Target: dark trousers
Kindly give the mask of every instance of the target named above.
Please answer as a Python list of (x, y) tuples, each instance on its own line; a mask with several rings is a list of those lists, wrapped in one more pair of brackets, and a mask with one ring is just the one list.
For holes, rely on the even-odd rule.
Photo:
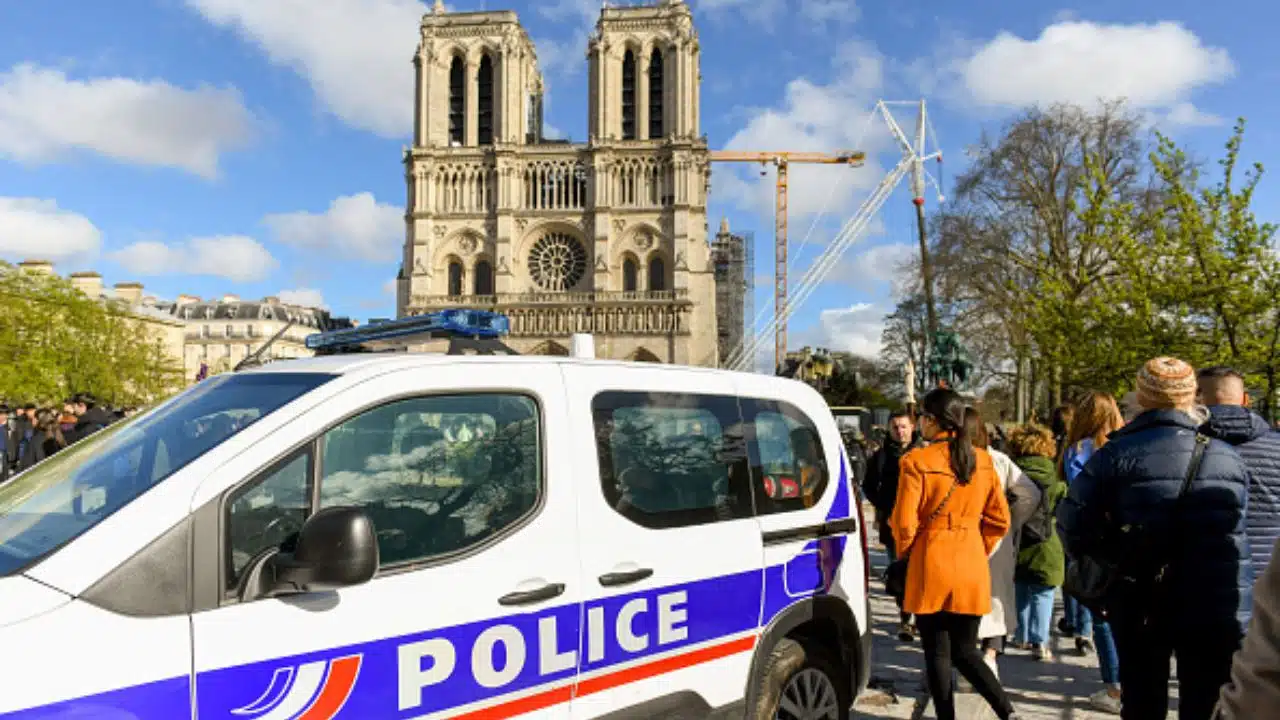
[[(885, 514), (885, 520), (880, 520), (879, 515), (879, 511), (877, 511), (877, 521), (879, 536), (882, 545), (886, 548), (886, 552), (889, 562), (893, 562), (897, 558), (895, 544), (891, 529), (887, 521), (888, 513)], [(902, 611), (901, 599), (895, 598), (900, 610), (900, 623), (905, 624), (910, 622), (912, 618), (912, 614)]]
[(1001, 720), (1008, 718), (1013, 712), (1011, 702), (990, 667), (983, 661), (977, 638), (980, 616), (940, 613), (916, 616), (925, 658), (927, 683), (935, 708), (938, 720), (956, 720), (952, 680), (953, 666), (989, 704)]
[(1167, 612), (1156, 612), (1147, 603), (1130, 602), (1112, 607), (1108, 613), (1120, 662), (1119, 674), (1123, 697), (1121, 717), (1125, 720), (1165, 720), (1169, 702), (1170, 659), (1177, 658), (1179, 720), (1204, 720), (1211, 717), (1221, 687), (1229, 681), (1233, 653), (1239, 649), (1242, 639), (1237, 628), (1220, 623), (1196, 622), (1189, 625), (1175, 623), (1167, 619)]

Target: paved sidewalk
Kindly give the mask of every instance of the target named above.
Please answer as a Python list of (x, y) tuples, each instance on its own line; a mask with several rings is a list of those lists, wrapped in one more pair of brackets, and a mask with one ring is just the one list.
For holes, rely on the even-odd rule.
[[(1102, 688), (1096, 655), (1082, 656), (1076, 652), (1073, 640), (1054, 636), (1050, 639), (1056, 660), (1047, 663), (1033, 660), (1029, 653), (1010, 649), (998, 660), (1001, 678), (1023, 720), (1113, 720), (1119, 716), (1090, 709), (1087, 697)], [(873, 645), (871, 686), (854, 707), (856, 718), (935, 718), (932, 702), (925, 706), (923, 655), (919, 640), (904, 644), (896, 638), (898, 618), (897, 608), (877, 578), (887, 562), (882, 548), (877, 546), (872, 551), (873, 576), (872, 585)], [(957, 720), (993, 720), (996, 716), (976, 693), (957, 694)], [(1176, 710), (1176, 693), (1171, 687), (1171, 710)], [(1176, 712), (1171, 711), (1168, 718), (1176, 718)]]

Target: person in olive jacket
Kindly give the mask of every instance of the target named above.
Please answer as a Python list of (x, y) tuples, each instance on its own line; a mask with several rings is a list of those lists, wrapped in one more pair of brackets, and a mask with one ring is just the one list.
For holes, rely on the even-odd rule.
[(1017, 646), (1031, 649), (1036, 660), (1053, 660), (1048, 644), (1056, 591), (1063, 583), (1065, 572), (1065, 553), (1056, 526), (1054, 514), (1059, 503), (1068, 491), (1068, 486), (1059, 475), (1054, 458), (1058, 444), (1052, 432), (1043, 426), (1028, 424), (1014, 430), (1010, 437), (1010, 446), (1015, 462), (1027, 477), (1038, 486), (1042, 494), (1041, 501), (1031, 519), (1023, 526), (1014, 578), (1018, 621), (1014, 641)]

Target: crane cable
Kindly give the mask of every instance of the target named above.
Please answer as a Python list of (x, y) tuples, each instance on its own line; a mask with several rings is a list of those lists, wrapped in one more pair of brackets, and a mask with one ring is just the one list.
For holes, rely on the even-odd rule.
[[(799, 265), (799, 259), (809, 244), (814, 231), (819, 223), (826, 215), (836, 191), (845, 181), (846, 175), (842, 174), (838, 181), (831, 184), (818, 213), (814, 215), (810, 225), (802, 239), (800, 245), (795, 254), (790, 257), (787, 270), (790, 275), (794, 267)], [(851, 147), (856, 149), (861, 146), (864, 139), (876, 114), (876, 108), (867, 113)], [(766, 303), (762, 303), (760, 308), (753, 319), (751, 327), (753, 332), (757, 329), (762, 320), (769, 316), (771, 312)], [(736, 344), (729, 354), (729, 358), (735, 358), (742, 352), (746, 338)], [(756, 290), (753, 283), (752, 292)], [(776, 246), (777, 237), (774, 241)]]
[(789, 298), (781, 313), (775, 317), (763, 332), (754, 336), (745, 351), (733, 359), (730, 369), (746, 370), (748, 359), (752, 359), (763, 344), (764, 339), (775, 332), (779, 326), (787, 321), (795, 308), (803, 304), (823, 280), (838, 259), (849, 246), (861, 238), (870, 220), (916, 161), (914, 153), (904, 155), (897, 165), (881, 182), (874, 193), (866, 199), (859, 211), (842, 229), (802, 279), (793, 299)]

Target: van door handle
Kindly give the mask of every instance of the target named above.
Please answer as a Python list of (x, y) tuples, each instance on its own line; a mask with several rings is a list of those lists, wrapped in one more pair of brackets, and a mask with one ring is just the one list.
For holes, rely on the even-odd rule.
[(598, 578), (601, 585), (607, 587), (619, 586), (634, 583), (648, 578), (653, 575), (653, 570), (648, 568), (641, 568), (635, 570), (620, 572), (612, 572), (602, 575)]
[(561, 583), (549, 583), (533, 590), (511, 592), (498, 599), (499, 604), (507, 606), (530, 604), (547, 600), (554, 598), (564, 593), (566, 586)]

